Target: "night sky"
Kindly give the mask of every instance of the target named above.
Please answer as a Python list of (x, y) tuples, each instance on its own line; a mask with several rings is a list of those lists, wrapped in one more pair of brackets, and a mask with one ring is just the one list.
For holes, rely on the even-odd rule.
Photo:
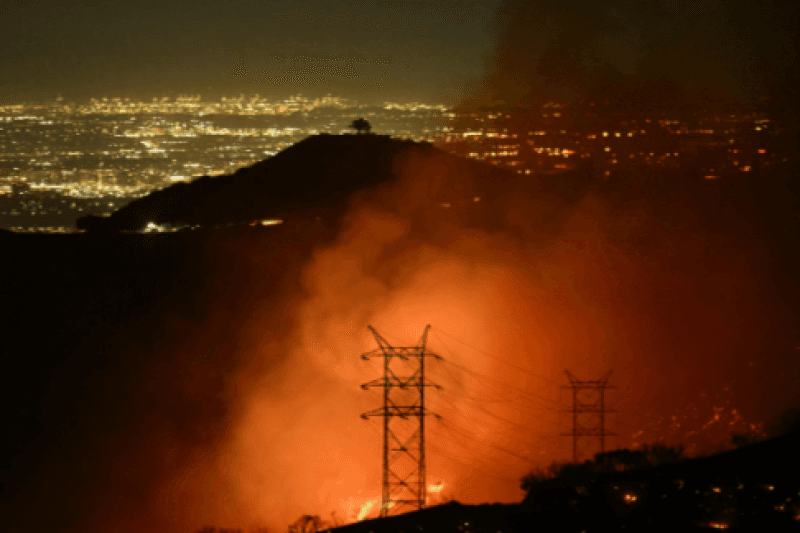
[(434, 99), (440, 90), (481, 74), (481, 57), (490, 47), (490, 24), (496, 1), (452, 3), (396, 4), (360, 2), (290, 2), (252, 1), (167, 3), (144, 0), (103, 2), (90, 0), (81, 2), (4, 3), (6, 12), (2, 40), (3, 77), (0, 94), (7, 97), (59, 94), (83, 97), (109, 95), (144, 97), (172, 92), (209, 95), (218, 94), (332, 94), (347, 97)]
[(209, 3), (165, 3), (146, 0), (120, 1), (78, 1), (3, 2), (4, 27), (0, 39), (0, 96), (6, 99), (37, 99), (59, 94), (76, 97), (107, 96), (147, 97), (175, 93), (213, 95), (261, 94), (266, 96), (331, 94), (380, 101), (387, 99), (433, 101), (452, 104), (465, 100), (496, 101), (540, 96), (573, 97), (584, 95), (592, 86), (658, 80), (753, 101), (768, 95), (790, 104), (796, 88), (797, 4), (789, 1), (735, 2), (712, 0), (690, 2), (616, 0), (602, 3), (579, 0), (526, 2), (479, 0), (455, 2), (287, 2), (239, 0)]

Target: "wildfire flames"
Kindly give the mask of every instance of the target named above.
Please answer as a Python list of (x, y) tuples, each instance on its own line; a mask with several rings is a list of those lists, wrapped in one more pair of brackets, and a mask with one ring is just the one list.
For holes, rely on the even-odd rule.
[(367, 501), (361, 508), (356, 519), (358, 521), (362, 521), (367, 515), (372, 508), (376, 503), (376, 501)]
[(712, 396), (704, 392), (700, 392), (698, 400), (687, 403), (667, 417), (650, 415), (646, 419), (645, 428), (634, 432), (631, 437), (633, 447), (659, 440), (684, 445), (687, 455), (694, 455), (698, 453), (708, 453), (732, 447), (732, 435), (740, 435), (756, 439), (765, 437), (764, 424), (745, 421), (739, 410), (731, 405), (734, 400), (732, 389), (728, 385)]
[[(373, 510), (377, 511), (380, 507), (381, 498), (372, 498), (363, 503), (358, 509), (358, 513), (353, 513), (352, 499), (348, 499), (343, 502), (342, 509), (349, 522), (356, 521), (361, 521), (368, 517)], [(428, 485), (427, 492), (439, 496), (445, 487), (444, 480), (437, 483)], [(429, 497), (426, 504), (430, 505), (440, 503), (438, 499)]]

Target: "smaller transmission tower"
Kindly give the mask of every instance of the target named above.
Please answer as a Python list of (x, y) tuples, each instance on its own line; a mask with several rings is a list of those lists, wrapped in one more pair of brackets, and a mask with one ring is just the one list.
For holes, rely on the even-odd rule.
[[(572, 413), (573, 431), (569, 433), (562, 433), (562, 436), (573, 436), (573, 462), (578, 463), (578, 437), (599, 437), (600, 447), (600, 453), (605, 452), (605, 436), (616, 436), (616, 433), (607, 432), (605, 428), (605, 414), (617, 411), (605, 408), (605, 389), (614, 387), (607, 384), (611, 371), (598, 380), (580, 381), (568, 371), (565, 372), (571, 384), (561, 388), (571, 388), (573, 392), (573, 404), (572, 409), (562, 410), (562, 412)], [(594, 421), (591, 425), (587, 425), (585, 420), (579, 421), (579, 414), (591, 413)], [(592, 391), (591, 393), (579, 396), (580, 391)]]
[[(363, 354), (361, 359), (368, 360), (374, 357), (382, 357), (384, 361), (384, 377), (361, 385), (364, 390), (374, 387), (383, 387), (383, 407), (361, 414), (362, 418), (383, 417), (384, 426), (383, 437), (383, 464), (381, 517), (400, 512), (405, 505), (421, 509), (425, 507), (427, 499), (424, 416), (438, 416), (424, 408), (425, 387), (442, 387), (425, 380), (425, 357), (442, 358), (438, 355), (426, 351), (427, 334), (431, 326), (427, 325), (418, 346), (410, 347), (392, 347), (372, 326), (368, 326), (380, 348)], [(408, 360), (419, 359), (418, 369), (410, 376), (398, 376), (390, 366), (394, 359)], [(418, 418), (418, 428), (410, 434), (391, 420), (396, 418), (403, 419)], [(398, 387), (405, 396), (396, 403), (389, 392)]]

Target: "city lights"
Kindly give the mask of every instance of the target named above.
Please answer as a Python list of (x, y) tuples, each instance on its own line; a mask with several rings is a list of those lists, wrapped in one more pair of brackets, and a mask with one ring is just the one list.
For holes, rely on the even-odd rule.
[[(298, 95), (273, 102), (256, 94), (208, 101), (198, 95), (137, 101), (115, 97), (95, 97), (85, 103), (64, 102), (0, 105), (0, 161), (11, 165), (0, 177), (0, 196), (6, 228), (69, 227), (82, 215), (108, 216), (135, 199), (175, 184), (190, 183), (198, 177), (227, 175), (275, 155), (311, 135), (353, 133), (348, 124), (360, 116), (368, 117), (376, 133), (403, 139), (428, 142), (455, 155), (509, 168), (518, 174), (530, 176), (569, 171), (577, 166), (572, 156), (593, 160), (606, 180), (615, 172), (640, 171), (647, 167), (688, 169), (703, 179), (716, 180), (734, 172), (755, 174), (761, 168), (787, 162), (744, 138), (745, 132), (768, 125), (770, 120), (756, 115), (736, 115), (645, 120), (651, 128), (676, 139), (673, 147), (664, 146), (664, 135), (644, 135), (646, 130), (625, 128), (638, 120), (622, 119), (618, 128), (583, 131), (566, 129), (562, 112), (551, 112), (550, 108), (568, 109), (570, 104), (546, 102), (547, 117), (520, 113), (487, 112), (460, 114), (438, 104), (386, 102), (370, 105), (333, 96), (314, 98)], [(724, 142), (732, 148), (727, 152), (715, 149)], [(273, 120), (282, 117), (280, 126)]]

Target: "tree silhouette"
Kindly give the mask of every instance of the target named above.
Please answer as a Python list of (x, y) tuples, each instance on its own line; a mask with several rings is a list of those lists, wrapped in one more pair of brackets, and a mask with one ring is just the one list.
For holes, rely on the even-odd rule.
[(321, 519), (319, 515), (303, 515), (293, 524), (289, 526), (289, 533), (316, 533), (330, 528), (330, 525), (325, 521)]
[(356, 130), (359, 134), (364, 133), (370, 133), (371, 127), (368, 121), (362, 118), (358, 118), (351, 123), (350, 127)]
[(555, 478), (566, 463), (553, 462), (546, 468), (535, 468), (528, 474), (521, 479), (521, 489), (526, 492), (527, 492), (536, 485), (546, 480)]
[(583, 463), (563, 463), (553, 462), (546, 468), (538, 468), (533, 470), (521, 479), (521, 488), (530, 495), (539, 488), (547, 490), (553, 486), (586, 487), (600, 475), (610, 473), (642, 468), (652, 468), (664, 464), (679, 462), (685, 458), (683, 445), (668, 446), (662, 442), (657, 442), (650, 445), (646, 445), (640, 450), (622, 449), (596, 454), (594, 460), (588, 460)]
[(684, 446), (680, 444), (675, 446), (668, 446), (662, 442), (657, 442), (649, 446), (645, 445), (642, 450), (645, 454), (647, 458), (647, 462), (652, 466), (658, 466), (662, 464), (673, 463), (683, 460), (685, 458), (684, 453)]

